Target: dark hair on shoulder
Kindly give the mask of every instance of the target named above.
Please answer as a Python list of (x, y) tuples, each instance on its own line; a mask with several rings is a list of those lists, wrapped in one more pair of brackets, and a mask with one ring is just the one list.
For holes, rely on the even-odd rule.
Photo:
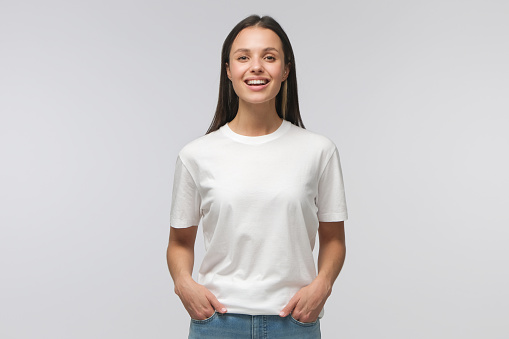
[(230, 32), (223, 43), (221, 55), (221, 69), (218, 101), (214, 117), (210, 126), (206, 134), (214, 131), (220, 128), (224, 124), (233, 120), (237, 113), (239, 100), (227, 75), (226, 64), (228, 63), (232, 45), (236, 37), (243, 29), (254, 26), (269, 29), (276, 33), (281, 40), (283, 49), (284, 59), (284, 64), (289, 66), (289, 73), (287, 79), (283, 82), (280, 90), (276, 97), (276, 110), (279, 117), (289, 121), (293, 124), (300, 127), (305, 128), (300, 115), (298, 100), (297, 82), (294, 53), (288, 37), (278, 22), (269, 16), (265, 16), (251, 15), (239, 22)]

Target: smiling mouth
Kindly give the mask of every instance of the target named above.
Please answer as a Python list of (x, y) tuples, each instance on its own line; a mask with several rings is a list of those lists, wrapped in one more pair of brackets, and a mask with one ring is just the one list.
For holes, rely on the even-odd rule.
[(269, 81), (265, 79), (261, 79), (259, 80), (249, 80), (245, 81), (246, 84), (252, 86), (259, 86), (267, 84)]

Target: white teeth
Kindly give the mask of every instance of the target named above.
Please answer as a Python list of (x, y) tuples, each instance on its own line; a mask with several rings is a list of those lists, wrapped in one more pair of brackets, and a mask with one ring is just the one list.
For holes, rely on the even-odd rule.
[(247, 81), (247, 84), (250, 85), (262, 85), (266, 84), (267, 81), (265, 80), (251, 80)]

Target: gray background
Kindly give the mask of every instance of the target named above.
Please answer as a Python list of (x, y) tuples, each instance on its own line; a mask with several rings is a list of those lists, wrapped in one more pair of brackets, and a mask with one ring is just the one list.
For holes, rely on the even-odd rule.
[[(302, 117), (307, 128), (332, 138), (340, 151), (350, 219), (346, 224), (347, 259), (325, 308), (321, 325), (324, 338), (507, 338), (508, 301), (508, 184), (509, 4), (504, 1), (376, 1), (300, 2), (290, 1), (112, 1), (0, 1), (0, 225), (0, 338), (186, 338), (190, 318), (174, 293), (165, 258), (168, 236), (173, 170), (179, 149), (205, 133), (212, 119), (217, 99), (221, 43), (234, 25), (249, 14), (269, 14), (279, 21), (290, 37), (295, 51)], [(197, 262), (203, 256), (203, 237), (197, 239)]]

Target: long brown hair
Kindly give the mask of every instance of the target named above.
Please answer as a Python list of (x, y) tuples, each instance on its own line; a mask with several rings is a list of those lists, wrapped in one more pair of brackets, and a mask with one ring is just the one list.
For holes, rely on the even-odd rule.
[(289, 121), (293, 124), (300, 127), (305, 128), (300, 115), (298, 100), (297, 83), (295, 61), (292, 47), (288, 37), (280, 25), (271, 16), (265, 16), (251, 15), (238, 23), (232, 30), (226, 38), (222, 46), (221, 61), (221, 69), (218, 101), (214, 117), (210, 126), (206, 134), (214, 131), (218, 129), (226, 123), (232, 121), (237, 114), (239, 99), (234, 90), (231, 82), (227, 76), (226, 65), (229, 61), (229, 56), (233, 42), (237, 36), (243, 29), (254, 26), (270, 29), (278, 35), (282, 42), (284, 58), (284, 64), (289, 66), (289, 74), (286, 80), (283, 82), (280, 90), (276, 97), (276, 110), (279, 117)]

